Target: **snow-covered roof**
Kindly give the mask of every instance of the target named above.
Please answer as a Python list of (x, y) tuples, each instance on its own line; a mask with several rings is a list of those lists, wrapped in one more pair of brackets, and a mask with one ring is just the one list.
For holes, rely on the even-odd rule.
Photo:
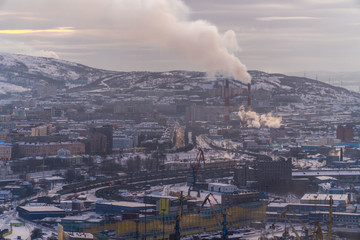
[(65, 211), (57, 207), (53, 206), (22, 206), (19, 208), (21, 208), (27, 211), (32, 212), (55, 212), (53, 211), (58, 212), (63, 212)]
[(332, 196), (332, 199), (335, 201), (347, 201), (348, 197), (347, 194), (305, 194), (301, 199), (301, 201), (309, 201), (313, 200), (324, 201), (328, 201), (330, 200), (330, 196)]
[[(128, 207), (145, 207), (145, 204), (144, 203), (132, 202), (122, 201), (119, 201), (115, 202), (102, 202), (98, 204), (109, 205), (117, 206)], [(146, 204), (147, 207), (154, 207), (157, 205), (150, 204)]]

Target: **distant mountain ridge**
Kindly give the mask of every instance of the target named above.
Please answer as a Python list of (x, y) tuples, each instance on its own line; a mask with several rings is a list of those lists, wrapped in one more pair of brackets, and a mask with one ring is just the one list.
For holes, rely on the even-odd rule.
[[(127, 88), (140, 89), (158, 88), (163, 89), (196, 90), (217, 88), (223, 84), (223, 79), (207, 77), (204, 72), (184, 71), (150, 72), (145, 71), (141, 72), (121, 72), (98, 69), (75, 63), (57, 59), (47, 58), (5, 53), (0, 53), (0, 94), (36, 90), (39, 85), (56, 85), (61, 89), (71, 92), (89, 91), (101, 89)], [(323, 82), (301, 77), (294, 77), (276, 73), (270, 74), (259, 71), (248, 71), (252, 77), (252, 89), (255, 90), (261, 89), (272, 92), (274, 94), (287, 94), (310, 95), (317, 97), (339, 96), (342, 94), (352, 95), (359, 98), (359, 94), (351, 92), (346, 89), (330, 85)], [(231, 86), (236, 87), (246, 88), (246, 85), (238, 81), (231, 81)]]
[(18, 54), (0, 53), (0, 81), (4, 81), (13, 84), (32, 89), (39, 84), (54, 84), (60, 86), (64, 86), (72, 87), (72, 85), (86, 85), (104, 76), (108, 75), (111, 71), (102, 70), (89, 67), (79, 64), (57, 59), (41, 57), (36, 57)]
[(302, 76), (309, 78), (316, 79), (323, 82), (331, 84), (336, 86), (340, 86), (348, 89), (352, 91), (359, 92), (360, 90), (360, 71), (354, 72), (340, 72), (320, 71), (308, 71), (304, 72), (299, 72), (285, 73), (288, 75), (303, 77)]

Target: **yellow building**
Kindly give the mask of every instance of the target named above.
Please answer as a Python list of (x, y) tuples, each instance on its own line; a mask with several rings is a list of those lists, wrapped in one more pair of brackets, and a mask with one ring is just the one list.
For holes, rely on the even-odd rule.
[(7, 143), (0, 143), (0, 159), (9, 160), (11, 159), (12, 149), (12, 148), (11, 144)]
[(40, 126), (36, 126), (38, 127), (31, 128), (31, 136), (44, 136), (48, 135), (48, 126), (46, 125), (42, 125)]

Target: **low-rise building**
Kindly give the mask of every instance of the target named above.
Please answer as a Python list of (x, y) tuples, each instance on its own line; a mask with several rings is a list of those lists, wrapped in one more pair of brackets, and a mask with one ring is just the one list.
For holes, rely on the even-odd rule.
[[(333, 212), (333, 223), (338, 224), (350, 225), (354, 225), (358, 227), (360, 223), (360, 213), (337, 212), (336, 212)], [(317, 222), (315, 221), (322, 222), (327, 222), (329, 218), (329, 212), (327, 211), (318, 211), (314, 212), (309, 213), (309, 220), (312, 222)]]
[(12, 194), (10, 190), (0, 190), (0, 202), (6, 202), (11, 200), (13, 195)]
[(0, 159), (3, 160), (9, 160), (11, 159), (12, 151), (12, 145), (8, 143), (6, 143), (0, 142)]
[(260, 197), (260, 196), (259, 192), (239, 192), (241, 193), (227, 194), (222, 194), (221, 197), (221, 202), (223, 206), (230, 206), (237, 205), (243, 203), (251, 202), (255, 202), (259, 201)]
[(219, 183), (209, 183), (208, 188), (209, 191), (213, 192), (228, 193), (232, 193), (236, 191), (237, 189), (237, 187), (233, 185), (229, 184)]
[(63, 148), (69, 150), (71, 154), (76, 155), (80, 155), (85, 154), (85, 147), (84, 143), (79, 142), (75, 141), (76, 142), (35, 142), (37, 143), (22, 142), (18, 143), (17, 153), (18, 157), (23, 157), (46, 156), (50, 156), (57, 155), (58, 151), (59, 150)]

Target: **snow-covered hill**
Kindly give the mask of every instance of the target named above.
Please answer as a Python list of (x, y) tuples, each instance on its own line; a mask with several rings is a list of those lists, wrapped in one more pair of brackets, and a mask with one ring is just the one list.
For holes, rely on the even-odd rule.
[(91, 68), (83, 65), (66, 61), (51, 58), (37, 57), (16, 54), (0, 53), (0, 81), (2, 82), (23, 87), (24, 88), (18, 88), (20, 92), (27, 88), (30, 89), (34, 89), (39, 85), (53, 84), (59, 86), (70, 87), (86, 85), (101, 78), (113, 72)]
[[(79, 64), (57, 59), (30, 56), (5, 53), (0, 53), (0, 94), (13, 93), (19, 93), (27, 91), (35, 90), (41, 85), (55, 85), (60, 89), (67, 89), (67, 91), (84, 91), (104, 89), (153, 89), (157, 88), (164, 89), (193, 90), (206, 90), (220, 87), (224, 84), (224, 79), (207, 77), (204, 72), (184, 71), (154, 72), (120, 72), (104, 70), (89, 67)], [(306, 101), (311, 101), (311, 99), (325, 97), (340, 98), (343, 96), (351, 96), (359, 98), (358, 94), (339, 87), (332, 86), (323, 82), (301, 77), (297, 77), (287, 76), (283, 74), (270, 74), (259, 71), (249, 71), (252, 77), (252, 89), (256, 91), (260, 89), (271, 92), (273, 94), (296, 94)], [(230, 86), (237, 88), (246, 88), (246, 85), (238, 81), (230, 81)]]

